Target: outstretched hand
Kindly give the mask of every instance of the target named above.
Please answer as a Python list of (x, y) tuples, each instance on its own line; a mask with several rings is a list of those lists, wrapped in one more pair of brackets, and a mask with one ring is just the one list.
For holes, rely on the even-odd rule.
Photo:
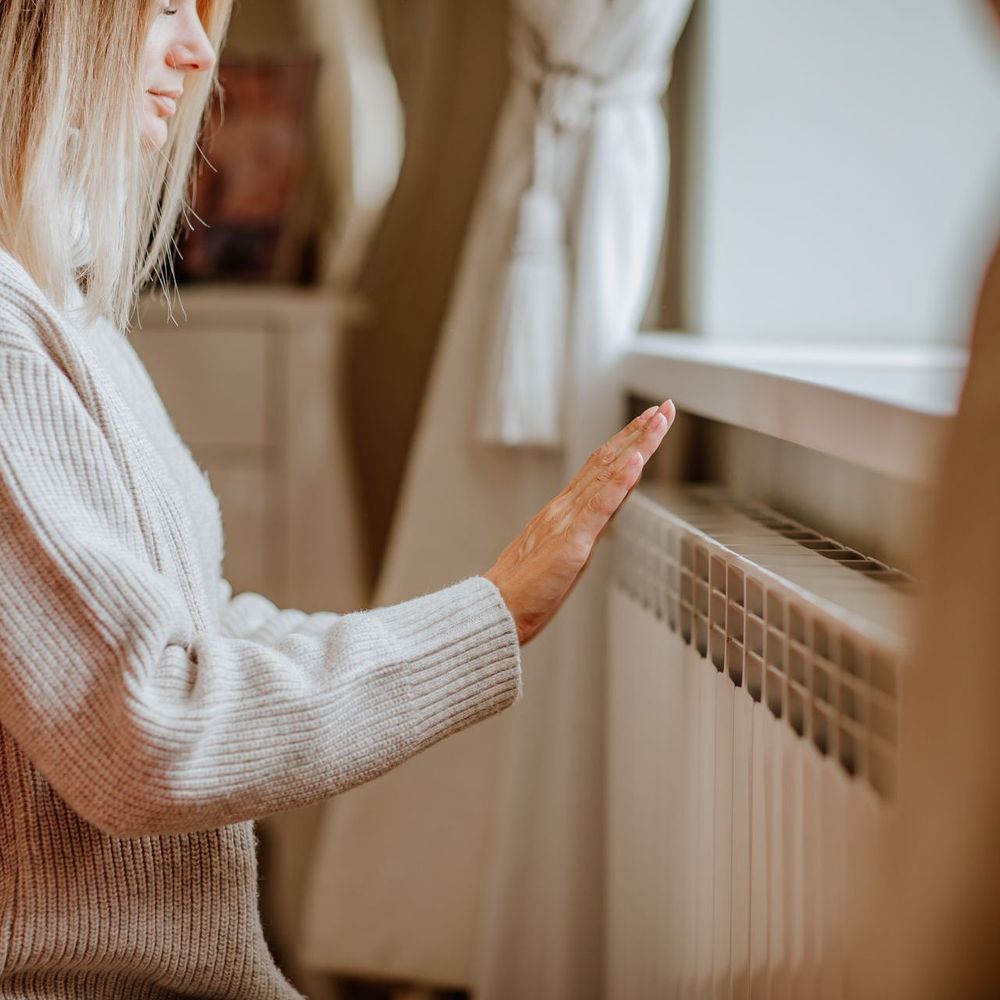
[(563, 603), (588, 562), (593, 549), (602, 532), (640, 478), (643, 467), (663, 439), (677, 414), (673, 403), (669, 400), (642, 413), (594, 452), (569, 484), (528, 523), (522, 532), (506, 547), (490, 570), (483, 575), (498, 587), (517, 626), (519, 640), (522, 645), (539, 633)]

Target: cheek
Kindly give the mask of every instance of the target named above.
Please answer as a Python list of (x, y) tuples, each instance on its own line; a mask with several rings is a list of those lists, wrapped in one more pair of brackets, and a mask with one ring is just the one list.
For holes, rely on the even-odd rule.
[(144, 52), (141, 74), (141, 87), (144, 92), (154, 85), (154, 76), (157, 64), (154, 56), (148, 45)]
[(169, 41), (161, 24), (163, 19), (158, 18), (146, 39), (144, 47), (142, 62), (142, 87), (144, 91), (156, 85), (156, 76), (160, 68), (164, 64), (169, 46)]

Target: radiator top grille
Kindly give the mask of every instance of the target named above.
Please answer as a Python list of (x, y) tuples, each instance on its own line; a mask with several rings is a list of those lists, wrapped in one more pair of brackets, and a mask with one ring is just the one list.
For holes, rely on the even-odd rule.
[(717, 487), (652, 485), (635, 490), (615, 519), (615, 577), (619, 585), (661, 619), (729, 679), (847, 771), (890, 798), (895, 786), (900, 666), (914, 583), (908, 576), (761, 505), (736, 499)]

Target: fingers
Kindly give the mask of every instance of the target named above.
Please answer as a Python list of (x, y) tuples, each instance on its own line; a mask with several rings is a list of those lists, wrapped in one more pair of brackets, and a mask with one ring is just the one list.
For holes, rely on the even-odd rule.
[[(666, 400), (662, 405), (652, 406), (637, 417), (591, 454), (586, 462), (556, 499), (556, 503), (571, 517), (590, 494), (595, 484), (607, 481), (610, 471), (623, 455), (635, 447), (641, 452), (643, 464), (649, 458), (677, 414), (672, 401)], [(666, 426), (655, 422), (666, 418)]]
[(638, 451), (644, 466), (661, 442), (676, 416), (676, 410), (671, 400), (667, 400), (659, 406), (651, 407), (594, 453), (568, 489), (571, 496), (571, 516), (590, 499), (594, 489), (601, 486), (609, 480), (616, 465), (633, 450)]
[(661, 407), (654, 405), (636, 417), (614, 435), (606, 444), (617, 453), (623, 447), (627, 446), (628, 442), (641, 432)]
[(657, 408), (653, 415), (626, 447), (634, 447), (642, 454), (643, 466), (658, 447), (677, 414), (672, 401), (668, 400)]
[(595, 470), (594, 475), (582, 485), (574, 508), (572, 530), (594, 542), (637, 482), (645, 464), (662, 441), (677, 413), (669, 399), (660, 407), (655, 408), (636, 434), (627, 437), (621, 453), (612, 464)]
[(596, 451), (595, 455), (603, 453), (613, 460), (617, 459), (623, 450), (630, 447), (641, 439), (649, 430), (661, 413), (669, 421), (665, 408), (669, 408), (669, 413), (673, 413), (673, 403), (668, 400), (658, 406), (651, 406), (614, 435), (604, 446)]
[(671, 399), (657, 406), (650, 407), (627, 425), (591, 456), (597, 460), (589, 464), (597, 468), (613, 464), (629, 449), (636, 448), (642, 453), (644, 463), (656, 448), (675, 417), (676, 411)]
[(642, 454), (634, 448), (625, 454), (614, 467), (593, 486), (582, 499), (573, 518), (572, 529), (574, 533), (592, 545), (639, 478), (643, 465)]

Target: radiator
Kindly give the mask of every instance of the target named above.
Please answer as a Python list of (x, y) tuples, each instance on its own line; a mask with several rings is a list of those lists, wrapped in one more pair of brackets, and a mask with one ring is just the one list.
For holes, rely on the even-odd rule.
[(849, 996), (848, 933), (859, 904), (881, 806), (893, 795), (899, 727), (897, 707), (901, 638), (913, 583), (901, 573), (760, 506), (740, 502), (713, 488), (655, 486), (635, 491), (613, 522), (615, 565), (608, 597), (609, 640), (606, 996), (616, 999), (713, 997), (841, 998)]

